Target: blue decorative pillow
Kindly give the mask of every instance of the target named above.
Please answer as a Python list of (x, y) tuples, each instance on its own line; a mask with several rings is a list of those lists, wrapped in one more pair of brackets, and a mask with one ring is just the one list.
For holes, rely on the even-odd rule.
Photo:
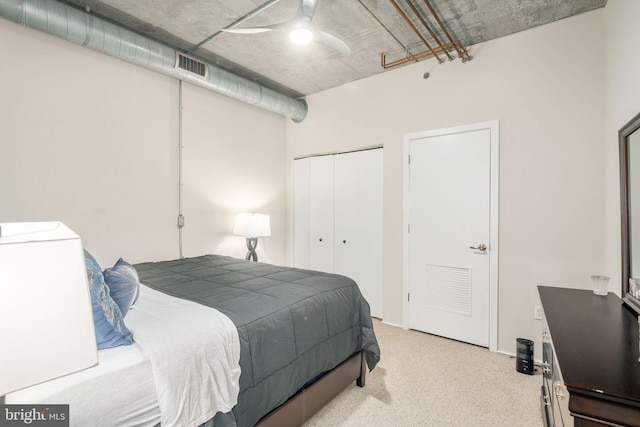
[(106, 284), (109, 288), (111, 297), (118, 306), (124, 318), (135, 301), (136, 301), (139, 294), (139, 278), (135, 269), (132, 265), (120, 258), (112, 268), (103, 270), (103, 274)]
[(115, 347), (122, 345), (130, 345), (133, 341), (131, 332), (125, 326), (122, 314), (118, 306), (110, 296), (109, 289), (105, 283), (101, 268), (93, 256), (85, 250), (84, 253), (90, 289), (97, 345), (98, 349), (105, 349)]

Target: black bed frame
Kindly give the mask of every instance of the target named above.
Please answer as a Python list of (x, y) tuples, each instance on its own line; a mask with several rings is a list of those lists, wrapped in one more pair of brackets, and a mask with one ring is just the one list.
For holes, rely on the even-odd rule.
[(362, 388), (365, 384), (367, 366), (363, 352), (357, 352), (339, 365), (291, 397), (283, 404), (266, 415), (257, 423), (255, 427), (296, 427), (300, 426), (325, 405), (344, 390), (348, 385), (354, 381)]

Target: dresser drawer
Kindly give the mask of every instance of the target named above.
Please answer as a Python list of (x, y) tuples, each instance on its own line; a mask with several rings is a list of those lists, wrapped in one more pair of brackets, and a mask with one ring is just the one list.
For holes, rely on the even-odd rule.
[(541, 401), (543, 405), (545, 405), (543, 413), (543, 422), (552, 427), (574, 427), (574, 422), (573, 418), (570, 414), (568, 406), (569, 394), (566, 388), (555, 352), (552, 339), (547, 322), (546, 317), (543, 311), (542, 326), (543, 324), (542, 335), (543, 363), (542, 367), (543, 375), (543, 381)]

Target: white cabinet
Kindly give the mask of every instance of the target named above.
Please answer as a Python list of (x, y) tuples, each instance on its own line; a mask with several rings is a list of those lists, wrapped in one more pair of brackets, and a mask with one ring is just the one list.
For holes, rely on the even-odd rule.
[(381, 317), (383, 248), (382, 243), (382, 168), (382, 148), (362, 151), (305, 158), (294, 161), (294, 266), (345, 275), (355, 280), (371, 307), (371, 315)]

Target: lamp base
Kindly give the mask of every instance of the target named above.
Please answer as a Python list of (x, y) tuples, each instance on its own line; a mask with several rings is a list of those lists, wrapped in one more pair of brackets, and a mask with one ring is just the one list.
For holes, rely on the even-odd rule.
[(246, 243), (248, 251), (245, 258), (247, 260), (251, 260), (257, 262), (258, 260), (257, 254), (256, 251), (258, 240), (258, 238), (246, 238)]

